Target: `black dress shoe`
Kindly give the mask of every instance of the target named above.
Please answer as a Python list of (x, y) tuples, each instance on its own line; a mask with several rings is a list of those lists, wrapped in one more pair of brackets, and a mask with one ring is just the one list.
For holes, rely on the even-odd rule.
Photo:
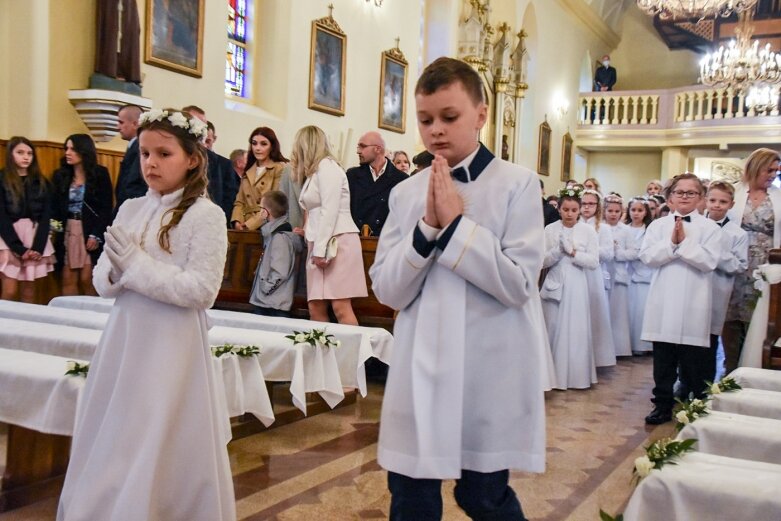
[(651, 413), (645, 417), (645, 423), (651, 425), (658, 425), (666, 423), (672, 420), (672, 413), (670, 409), (659, 407), (661, 406), (655, 406)]

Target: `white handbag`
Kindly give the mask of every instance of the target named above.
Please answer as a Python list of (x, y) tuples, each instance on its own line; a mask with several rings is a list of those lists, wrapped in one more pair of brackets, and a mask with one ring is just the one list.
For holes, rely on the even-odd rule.
[(329, 240), (326, 247), (325, 258), (328, 262), (336, 257), (338, 249), (338, 242), (336, 236), (332, 236)]

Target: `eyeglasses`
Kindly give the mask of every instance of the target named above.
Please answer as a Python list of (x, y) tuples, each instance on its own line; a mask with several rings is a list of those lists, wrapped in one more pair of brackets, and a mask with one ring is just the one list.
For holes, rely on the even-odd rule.
[(381, 145), (371, 144), (358, 143), (357, 145), (357, 149), (362, 149), (374, 146), (376, 147)]
[(700, 192), (694, 191), (686, 191), (676, 190), (671, 193), (677, 197), (684, 198), (693, 198), (698, 196), (701, 195)]

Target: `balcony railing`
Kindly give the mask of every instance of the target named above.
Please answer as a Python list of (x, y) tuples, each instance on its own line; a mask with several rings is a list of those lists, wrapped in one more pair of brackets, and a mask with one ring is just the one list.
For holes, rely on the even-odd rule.
[(748, 106), (744, 94), (738, 94), (731, 88), (711, 88), (695, 86), (677, 89), (638, 91), (622, 91), (581, 93), (579, 103), (579, 124), (581, 129), (602, 125), (668, 129), (684, 126), (691, 122), (714, 120), (731, 120), (748, 118), (779, 117), (780, 86), (773, 87), (770, 106), (760, 108)]

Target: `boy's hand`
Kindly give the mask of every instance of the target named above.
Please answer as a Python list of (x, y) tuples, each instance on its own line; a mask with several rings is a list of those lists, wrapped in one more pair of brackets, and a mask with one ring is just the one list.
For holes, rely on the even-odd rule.
[(432, 179), (434, 182), (434, 202), (437, 219), (441, 227), (445, 228), (457, 217), (463, 213), (464, 209), (463, 201), (457, 190), (450, 174), (450, 168), (442, 155), (436, 155), (432, 167)]
[(426, 212), (424, 218), (424, 222), (428, 225), (434, 228), (441, 228), (441, 227), (437, 218), (435, 203), (435, 196), (434, 192), (435, 176), (439, 167), (436, 163), (432, 163), (427, 190), (426, 205)]
[(685, 234), (683, 228), (683, 222), (680, 217), (676, 217), (672, 235), (672, 243), (677, 245), (681, 243), (685, 238)]

